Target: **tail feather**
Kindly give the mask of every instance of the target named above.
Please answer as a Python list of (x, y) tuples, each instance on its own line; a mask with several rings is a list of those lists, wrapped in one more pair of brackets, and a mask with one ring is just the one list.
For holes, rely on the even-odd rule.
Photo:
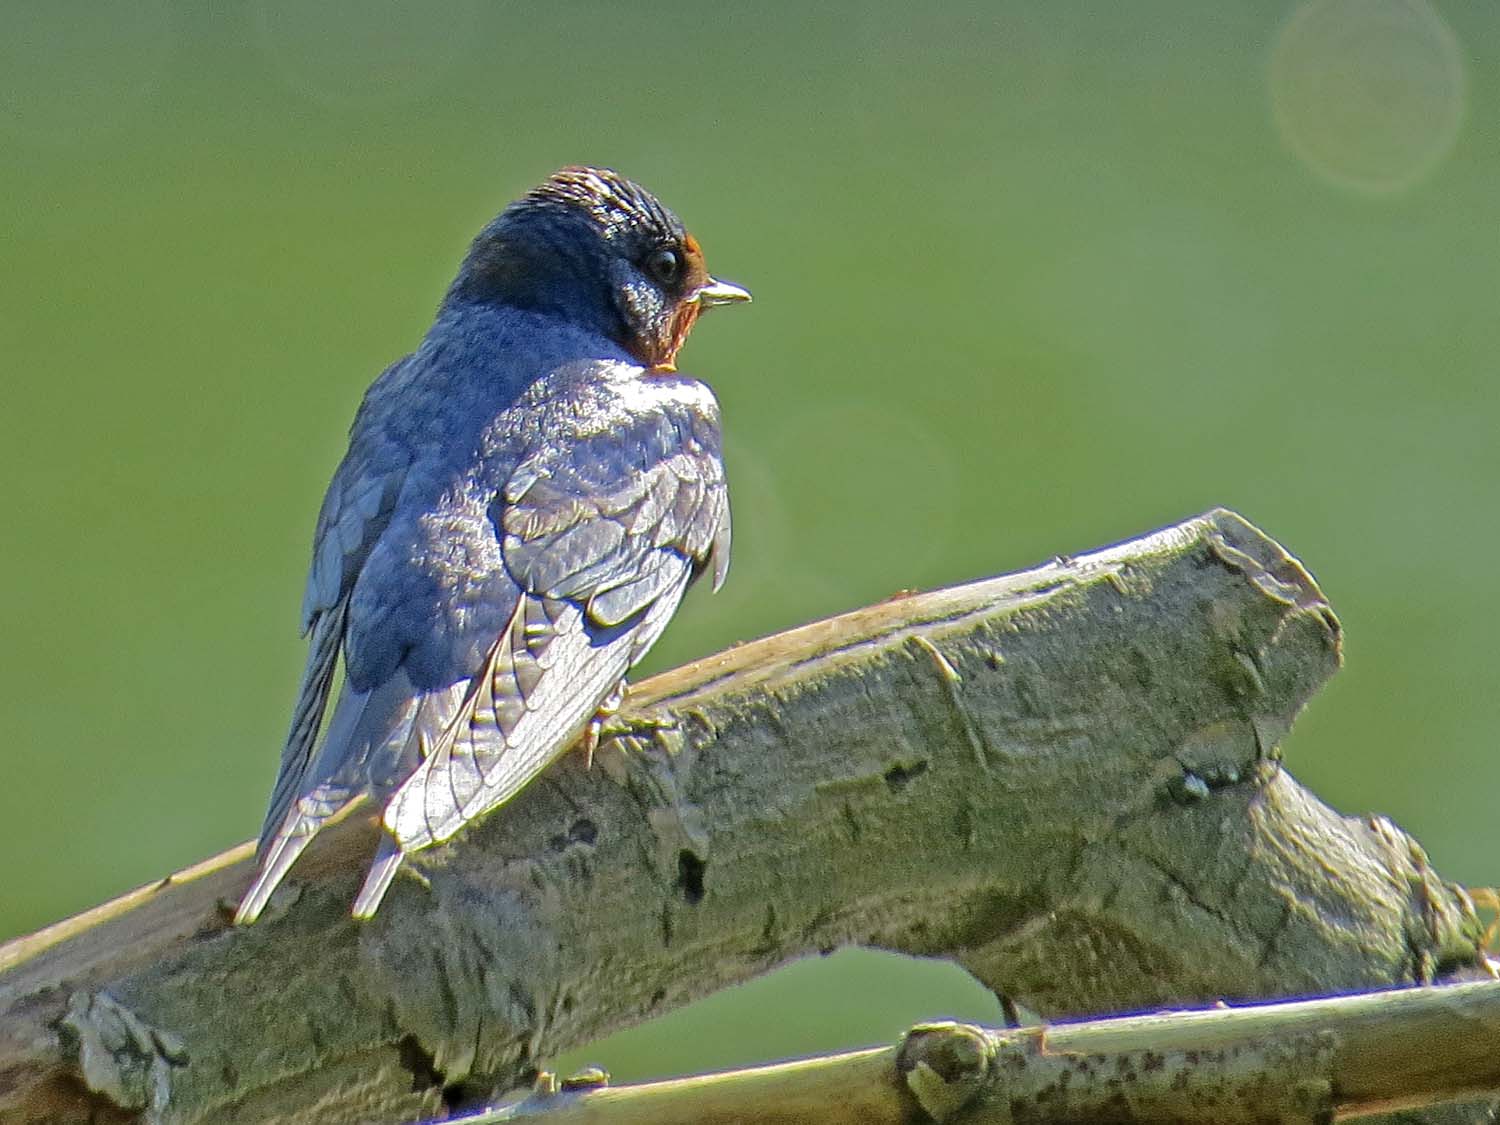
[(277, 828), (281, 825), (303, 786), (313, 755), (314, 744), (324, 716), (339, 651), (346, 625), (349, 598), (347, 593), (331, 610), (315, 615), (307, 663), (283, 751), (280, 766), (271, 801), (263, 825), (257, 854), (262, 856), (268, 851)]
[[(388, 791), (412, 772), (435, 732), (443, 728), (462, 697), (463, 682), (425, 694), (414, 687), (401, 670), (371, 692), (358, 693), (345, 686), (318, 751), (297, 781), (303, 790), (280, 793), (272, 808), (281, 818), (268, 824), (257, 852), (258, 871), (235, 916), (236, 923), (247, 924), (255, 920), (298, 857), (325, 823), (364, 793), (380, 803)], [(402, 854), (387, 837), (355, 905), (354, 916), (364, 918), (373, 915), (399, 866)]]
[(259, 916), (271, 896), (298, 858), (325, 824), (358, 798), (358, 792), (335, 781), (320, 785), (297, 800), (274, 833), (262, 841), (257, 853), (258, 870), (235, 915), (235, 924), (249, 924)]
[(263, 911), (271, 896), (302, 852), (312, 840), (321, 822), (300, 822), (304, 818), (299, 818), (299, 823), (275, 835), (259, 854), (259, 868), (255, 878), (242, 899), (234, 917), (234, 925), (246, 925), (254, 922)]
[(368, 919), (374, 915), (389, 887), (404, 857), (404, 853), (389, 834), (382, 832), (380, 844), (365, 881), (354, 901), (351, 915), (356, 919)]

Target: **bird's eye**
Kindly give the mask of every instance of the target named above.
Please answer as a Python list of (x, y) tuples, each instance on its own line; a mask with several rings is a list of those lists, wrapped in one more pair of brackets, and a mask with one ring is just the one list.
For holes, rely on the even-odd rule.
[(646, 268), (654, 279), (663, 286), (671, 286), (678, 280), (681, 270), (681, 260), (676, 251), (668, 248), (662, 248), (653, 252), (646, 261)]

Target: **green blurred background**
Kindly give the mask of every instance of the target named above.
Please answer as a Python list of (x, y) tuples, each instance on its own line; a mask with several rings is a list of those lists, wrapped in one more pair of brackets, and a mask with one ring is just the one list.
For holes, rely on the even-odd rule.
[[(908, 588), (954, 583), (1111, 542), (1220, 504), (1235, 506), (1305, 558), (1346, 623), (1348, 667), (1310, 709), (1287, 747), (1291, 769), (1342, 810), (1388, 812), (1423, 841), (1446, 876), (1479, 883), (1500, 879), (1494, 652), (1500, 264), (1500, 10), (1493, 4), (1374, 0), (1239, 2), (681, 5), (332, 2), (88, 3), (0, 3), (0, 340), (3, 344), (0, 757), (8, 780), (0, 793), (0, 937), (29, 930), (246, 839), (259, 826), (303, 653), (295, 626), (312, 522), (360, 393), (381, 367), (416, 343), (469, 238), (504, 203), (563, 162), (608, 162), (656, 189), (704, 241), (712, 269), (755, 290), (755, 306), (707, 318), (682, 365), (714, 382), (723, 405), (736, 521), (734, 568), (720, 596), (695, 595), (650, 661), (653, 669)], [(889, 1039), (911, 1020), (940, 1015), (994, 1018), (995, 1004), (952, 967), (846, 952), (791, 969), (585, 1051), (626, 1078)]]

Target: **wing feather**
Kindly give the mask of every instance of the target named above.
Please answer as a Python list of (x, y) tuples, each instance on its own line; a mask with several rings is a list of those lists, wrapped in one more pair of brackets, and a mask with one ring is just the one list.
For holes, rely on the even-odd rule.
[(330, 610), (318, 612), (313, 619), (307, 664), (302, 679), (269, 808), (261, 832), (258, 854), (264, 854), (297, 794), (309, 763), (325, 711), (346, 623), (349, 599), (347, 591)]
[[(254, 921), (289, 868), (323, 823), (362, 789), (342, 762), (330, 768), (323, 764), (324, 752), (314, 752), (349, 623), (352, 589), (362, 564), (390, 521), (410, 462), (410, 452), (379, 425), (361, 425), (382, 382), (399, 377), (409, 361), (409, 357), (392, 365), (371, 390), (351, 433), (351, 445), (326, 491), (314, 534), (312, 559), (302, 605), (302, 629), (310, 635), (309, 652), (257, 850), (258, 871), (235, 916), (238, 922)], [(367, 696), (355, 697), (346, 692), (337, 712), (345, 712), (346, 704), (362, 709)]]
[(728, 542), (728, 507), (713, 418), (685, 439), (677, 420), (659, 411), (629, 430), (600, 433), (536, 450), (513, 471), (492, 512), (507, 569), (523, 592), (509, 623), (488, 651), (452, 724), (386, 806), (385, 823), (406, 852), (449, 838), (469, 821), (514, 796), (527, 782), (570, 746), (598, 708), (660, 634), (690, 582), (709, 564), (720, 578)]
[[(729, 512), (720, 457), (716, 409), (706, 388), (687, 379), (630, 374), (627, 387), (607, 368), (581, 371), (574, 384), (542, 393), (527, 409), (543, 409), (550, 424), (531, 431), (531, 447), (504, 468), (487, 515), (493, 541), (463, 520), (450, 520), (451, 551), (472, 552), (471, 564), (501, 568), (473, 578), (489, 619), (505, 620), (479, 657), (460, 655), (485, 633), (464, 632), (464, 613), (450, 617), (450, 634), (433, 633), (419, 648), (402, 649), (385, 619), (369, 613), (411, 613), (426, 591), (422, 575), (405, 576), (412, 549), (402, 536), (421, 533), (423, 515), (396, 517), (411, 456), (381, 444), (381, 426), (362, 409), (351, 448), (332, 483), (320, 514), (303, 613), (313, 635), (309, 660), (262, 845), (262, 866), (241, 907), (240, 920), (253, 919), (304, 846), (330, 816), (365, 792), (388, 797), (383, 818), (392, 838), (383, 844), (354, 905), (359, 918), (375, 912), (405, 854), (453, 836), (467, 822), (511, 798), (573, 741), (663, 630), (692, 579), (711, 568), (716, 589), (728, 564)], [(341, 646), (363, 670), (358, 692), (347, 682), (321, 747), (312, 750)], [(346, 647), (374, 630), (392, 647), (389, 672)], [(356, 585), (393, 583), (415, 599), (390, 610), (384, 593), (369, 604), (350, 594)], [(462, 661), (452, 682), (434, 679), (432, 669)]]

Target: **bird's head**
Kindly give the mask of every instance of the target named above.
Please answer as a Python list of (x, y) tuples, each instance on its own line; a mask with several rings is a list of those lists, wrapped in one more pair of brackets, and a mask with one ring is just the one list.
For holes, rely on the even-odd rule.
[(450, 299), (474, 300), (544, 312), (595, 330), (615, 341), (648, 367), (669, 370), (699, 313), (706, 307), (749, 300), (749, 292), (708, 275), (699, 245), (677, 217), (644, 188), (610, 170), (569, 166), (506, 208), (475, 240), (450, 291)]

